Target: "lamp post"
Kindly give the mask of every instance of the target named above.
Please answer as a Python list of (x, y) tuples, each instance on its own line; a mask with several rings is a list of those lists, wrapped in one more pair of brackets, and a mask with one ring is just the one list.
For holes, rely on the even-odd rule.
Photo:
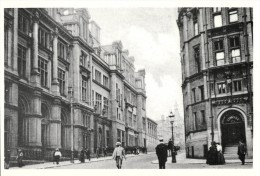
[(68, 90), (68, 92), (70, 96), (70, 105), (71, 111), (70, 115), (71, 121), (71, 163), (74, 163), (74, 156), (73, 152), (74, 148), (73, 149), (74, 140), (74, 136), (73, 132), (74, 134), (73, 124), (74, 120), (73, 119), (73, 101), (72, 103), (73, 97), (73, 91), (72, 87), (69, 87)]
[(172, 147), (171, 151), (172, 159), (172, 163), (176, 163), (176, 156), (174, 144), (174, 139), (173, 128), (174, 118), (175, 116), (171, 111), (169, 117), (172, 129)]

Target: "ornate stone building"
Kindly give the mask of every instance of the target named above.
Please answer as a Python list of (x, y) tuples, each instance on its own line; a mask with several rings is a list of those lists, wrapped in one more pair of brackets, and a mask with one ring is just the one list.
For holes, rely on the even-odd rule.
[(179, 25), (182, 72), (182, 83), (184, 111), (186, 151), (188, 157), (205, 157), (208, 149), (212, 141), (220, 142), (223, 147), (225, 156), (228, 157), (236, 157), (238, 140), (241, 139), (245, 141), (247, 145), (249, 158), (253, 156), (253, 91), (252, 87), (253, 57), (253, 15), (252, 8), (179, 8), (177, 24)]
[[(52, 156), (52, 151), (56, 148), (61, 148), (64, 157), (69, 157), (72, 149), (76, 151), (87, 147), (93, 152), (97, 147), (102, 148), (106, 146), (114, 148), (116, 141), (120, 141), (125, 145), (129, 145), (128, 134), (134, 134), (135, 140), (135, 145), (146, 146), (145, 139), (146, 130), (143, 124), (146, 120), (145, 70), (134, 71), (133, 58), (128, 56), (128, 51), (124, 50), (121, 42), (117, 41), (105, 47), (100, 44), (100, 28), (94, 21), (90, 21), (90, 15), (86, 9), (5, 9), (4, 47), (5, 51), (5, 132), (5, 148), (11, 149), (11, 155), (15, 156), (17, 147), (23, 148), (25, 155), (25, 159), (45, 159)], [(127, 100), (128, 95), (125, 89), (129, 88), (132, 93), (132, 101)], [(130, 111), (132, 116), (127, 116)], [(135, 125), (130, 127), (130, 123)]]

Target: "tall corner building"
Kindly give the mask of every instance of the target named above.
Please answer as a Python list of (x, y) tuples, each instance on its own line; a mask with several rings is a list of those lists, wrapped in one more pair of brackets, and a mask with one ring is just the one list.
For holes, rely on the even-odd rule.
[(253, 56), (253, 12), (252, 8), (225, 8), (179, 8), (177, 22), (179, 29), (182, 72), (182, 83), (185, 129), (185, 133), (186, 153), (187, 157), (198, 158), (206, 157), (208, 149), (212, 141), (219, 142), (223, 146), (223, 150), (226, 157), (237, 158), (237, 144), (240, 139), (244, 140), (247, 146), (249, 158), (253, 156)]

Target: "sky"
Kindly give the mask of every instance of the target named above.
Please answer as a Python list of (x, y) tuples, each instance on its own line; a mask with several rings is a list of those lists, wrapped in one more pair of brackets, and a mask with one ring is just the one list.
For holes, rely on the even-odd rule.
[(146, 116), (155, 120), (160, 120), (162, 115), (167, 116), (170, 114), (170, 110), (174, 112), (174, 104), (178, 104), (180, 114), (183, 116), (181, 81), (181, 70), (179, 38), (179, 34), (178, 27), (176, 23), (177, 15), (177, 8), (93, 8), (88, 9), (92, 20), (96, 22), (101, 27), (100, 35), (101, 45), (105, 45), (110, 44), (114, 41), (121, 40), (124, 49), (129, 50), (129, 56), (134, 56), (135, 60), (135, 65), (136, 71), (145, 67), (146, 73), (145, 80), (147, 97), (146, 108)]

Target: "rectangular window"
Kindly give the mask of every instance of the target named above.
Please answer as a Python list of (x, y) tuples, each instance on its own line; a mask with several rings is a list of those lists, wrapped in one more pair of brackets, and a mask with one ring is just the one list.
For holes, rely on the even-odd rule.
[(216, 62), (217, 66), (225, 65), (224, 64), (224, 50), (223, 52), (219, 52), (215, 53)]
[(65, 71), (59, 68), (58, 69), (58, 75), (59, 87), (60, 93), (61, 95), (65, 95)]
[(239, 48), (240, 46), (240, 41), (239, 36), (232, 36), (230, 37), (229, 38), (229, 45), (231, 49), (234, 48)]
[(199, 73), (201, 71), (200, 60), (200, 51), (199, 46), (198, 46), (194, 48), (194, 51), (195, 65), (197, 73)]
[(103, 85), (108, 88), (109, 88), (108, 77), (104, 75), (103, 76)]
[(137, 128), (137, 120), (136, 115), (133, 115), (133, 127), (136, 128)]
[(4, 36), (4, 53), (5, 61), (4, 61), (6, 66), (7, 64), (8, 66), (8, 41), (9, 39), (8, 34), (8, 30), (9, 30), (6, 24), (5, 23)]
[(67, 48), (66, 47), (63, 43), (59, 42), (58, 43), (58, 49), (57, 47), (58, 51), (58, 57), (62, 59), (66, 60), (66, 52)]
[(26, 34), (28, 34), (29, 30), (29, 19), (27, 19), (24, 15), (20, 14), (18, 16), (18, 30)]
[(213, 15), (214, 21), (214, 27), (216, 28), (217, 27), (221, 27), (222, 25), (222, 18), (221, 14), (215, 14), (217, 15)]
[(117, 141), (121, 142), (121, 130), (117, 129)]
[(218, 83), (218, 92), (219, 94), (223, 94), (227, 92), (226, 87), (226, 83)]
[(87, 101), (87, 78), (83, 76), (82, 77), (82, 101)]
[(242, 80), (237, 80), (233, 81), (233, 86), (234, 92), (242, 91)]
[(204, 85), (200, 86), (199, 86), (201, 98), (201, 101), (205, 99), (204, 96)]
[(195, 36), (199, 34), (198, 22), (196, 20), (194, 23), (194, 34)]
[(231, 49), (231, 54), (232, 62), (235, 63), (242, 61), (241, 60), (240, 49), (233, 49), (232, 51)]
[(205, 110), (201, 110), (201, 116), (203, 125), (204, 124), (206, 123), (205, 112)]
[(143, 130), (147, 129), (146, 128), (146, 122), (144, 117), (143, 119)]
[(220, 51), (224, 50), (223, 39), (217, 39), (219, 40), (215, 40), (214, 43), (214, 51)]
[(5, 144), (4, 142), (5, 147), (10, 147), (10, 138), (11, 130), (10, 132), (11, 128), (11, 120), (9, 119), (4, 119), (4, 123), (5, 121), (4, 126), (4, 140)]
[(84, 67), (89, 67), (88, 56), (87, 54), (82, 51), (80, 57), (80, 65)]
[(41, 46), (49, 49), (50, 34), (49, 32), (41, 28), (39, 28), (38, 35), (38, 42), (40, 46), (41, 44)]
[(46, 87), (48, 87), (48, 61), (40, 57), (38, 60), (38, 69), (40, 74), (40, 78), (41, 86)]
[(20, 77), (25, 78), (26, 76), (26, 48), (20, 45), (18, 45), (18, 72)]
[(229, 11), (229, 22), (231, 23), (239, 21), (238, 20), (238, 11), (236, 10), (233, 10)]
[(197, 130), (198, 129), (198, 125), (197, 122), (198, 124), (197, 119), (197, 113), (195, 112), (193, 113), (194, 119), (194, 130)]
[(104, 114), (103, 114), (106, 118), (108, 115), (108, 99), (105, 97), (103, 97), (104, 105), (103, 109), (104, 107)]
[(128, 113), (128, 124), (131, 128), (133, 126), (132, 121), (132, 114), (129, 110)]
[(101, 95), (97, 93), (96, 94), (96, 105), (97, 113), (99, 113), (99, 115), (102, 111), (102, 95)]
[(196, 103), (196, 93), (195, 88), (192, 89), (193, 97), (193, 103)]
[(11, 90), (10, 92), (11, 87), (11, 83), (5, 82), (5, 103), (9, 103), (10, 101), (10, 96)]
[(97, 70), (95, 70), (95, 80), (99, 83), (101, 83), (101, 72)]
[(215, 86), (215, 84), (214, 83), (210, 83), (210, 88), (211, 94), (214, 94)]

